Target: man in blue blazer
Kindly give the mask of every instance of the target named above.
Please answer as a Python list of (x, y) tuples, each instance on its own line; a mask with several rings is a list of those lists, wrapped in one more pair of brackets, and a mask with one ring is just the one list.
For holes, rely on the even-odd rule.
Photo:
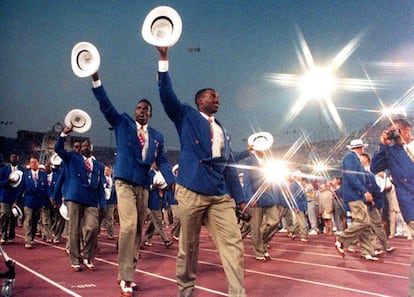
[(260, 195), (255, 203), (251, 205), (250, 212), (252, 216), (251, 225), (251, 233), (253, 245), (256, 255), (256, 260), (263, 262), (265, 262), (271, 259), (267, 246), (276, 232), (277, 232), (280, 221), (280, 215), (278, 206), (280, 198), (280, 192), (279, 188), (276, 184), (266, 180), (266, 175), (262, 169), (266, 167), (267, 159), (264, 151), (255, 151), (254, 156), (247, 158), (244, 163), (248, 169), (243, 170), (244, 189), (246, 194), (246, 198), (251, 199), (257, 192), (266, 187)]
[[(81, 154), (73, 151), (65, 151), (64, 146), (67, 135), (72, 131), (72, 127), (65, 127), (54, 147), (56, 153), (60, 156), (65, 167), (63, 184), (64, 192), (64, 200), (67, 206), (69, 219), (68, 225), (69, 229), (69, 253), (72, 271), (77, 272), (81, 271), (80, 263), (83, 263), (87, 269), (92, 271), (96, 269), (92, 261), (96, 253), (97, 240), (99, 232), (99, 212), (104, 212), (106, 205), (105, 206), (104, 184), (105, 180), (104, 173), (104, 165), (92, 157), (92, 145), (90, 140), (84, 140), (81, 145)], [(84, 246), (81, 252), (80, 244), (82, 232), (83, 234)]]
[(344, 247), (348, 247), (356, 242), (360, 243), (361, 258), (372, 261), (376, 261), (379, 259), (375, 255), (375, 250), (370, 239), (371, 237), (371, 225), (368, 212), (368, 205), (374, 205), (373, 195), (369, 190), (367, 176), (359, 157), (367, 146), (361, 139), (355, 139), (346, 147), (350, 150), (345, 156), (342, 163), (343, 175), (343, 182), (341, 188), (344, 202), (348, 204), (352, 214), (352, 224), (349, 226), (336, 238), (335, 245), (339, 253), (344, 257)]
[(23, 225), (25, 234), (25, 248), (31, 249), (37, 223), (36, 221), (36, 212), (38, 212), (41, 206), (43, 200), (49, 199), (48, 194), (48, 186), (47, 173), (43, 171), (39, 170), (39, 161), (37, 157), (31, 157), (29, 162), (30, 168), (24, 172), (21, 185), (18, 191), (15, 202), (19, 199), (23, 197), (24, 215), (24, 221)]
[(234, 161), (230, 143), (230, 137), (220, 124), (213, 116), (218, 110), (220, 106), (218, 93), (213, 89), (203, 89), (197, 92), (195, 97), (196, 109), (179, 101), (172, 88), (168, 72), (167, 47), (159, 47), (160, 56), (159, 67), (159, 89), (161, 101), (168, 116), (174, 122), (180, 139), (181, 147), (179, 163), (179, 172), (176, 185), (176, 198), (180, 212), (181, 228), (176, 270), (176, 274), (179, 292), (179, 296), (192, 296), (195, 283), (198, 259), (200, 232), (202, 223), (205, 218), (211, 235), (219, 252), (228, 283), (229, 296), (246, 296), (243, 281), (244, 277), (243, 264), (243, 246), (241, 234), (235, 213), (236, 204), (243, 204), (245, 199), (242, 187), (239, 181), (237, 169), (231, 165)]
[(93, 82), (93, 92), (103, 114), (114, 130), (116, 138), (117, 154), (114, 169), (114, 175), (116, 191), (118, 198), (118, 210), (120, 222), (118, 257), (119, 268), (118, 279), (121, 286), (121, 295), (128, 297), (132, 295), (132, 288), (134, 284), (134, 273), (137, 263), (142, 236), (142, 230), (148, 203), (149, 187), (152, 182), (149, 173), (152, 164), (155, 163), (166, 179), (168, 185), (173, 183), (174, 179), (171, 173), (171, 169), (164, 152), (164, 139), (162, 134), (149, 126), (148, 122), (152, 115), (152, 104), (146, 99), (140, 99), (135, 108), (135, 120), (127, 114), (118, 112), (108, 97), (97, 73), (92, 76)]
[(10, 174), (14, 171), (19, 170), (23, 172), (26, 170), (22, 166), (18, 165), (19, 157), (17, 154), (13, 153), (10, 156), (10, 163), (0, 168), (0, 230), (1, 236), (0, 243), (3, 244), (7, 242), (10, 243), (14, 243), (15, 234), (16, 218), (13, 216), (12, 211), (13, 204), (16, 198), (17, 192), (20, 185), (14, 187), (9, 183), (11, 182), (9, 178)]
[[(404, 220), (407, 224), (409, 232), (414, 236), (414, 137), (412, 133), (412, 126), (406, 118), (398, 118), (393, 120), (389, 127), (381, 133), (379, 141), (379, 146), (374, 154), (371, 165), (371, 170), (375, 173), (388, 169), (390, 170), (398, 201)], [(414, 245), (410, 262), (410, 268), (408, 294), (410, 297), (414, 296)]]

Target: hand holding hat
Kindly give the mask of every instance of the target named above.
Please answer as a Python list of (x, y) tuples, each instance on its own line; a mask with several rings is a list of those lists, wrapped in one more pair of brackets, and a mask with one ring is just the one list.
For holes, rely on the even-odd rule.
[(72, 69), (75, 75), (81, 78), (93, 75), (99, 69), (100, 63), (100, 56), (99, 52), (96, 47), (92, 44), (88, 42), (79, 42), (73, 47), (71, 55), (71, 63)]
[[(87, 132), (91, 128), (92, 122), (92, 121), (88, 113), (80, 109), (72, 109), (66, 116), (64, 122), (67, 127), (63, 130), (69, 132), (73, 131), (79, 133), (83, 133)], [(67, 128), (71, 128), (68, 131)]]

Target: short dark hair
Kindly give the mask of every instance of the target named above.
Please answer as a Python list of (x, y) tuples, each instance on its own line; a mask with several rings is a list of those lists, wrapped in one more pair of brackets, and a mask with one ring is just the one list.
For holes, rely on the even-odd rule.
[(153, 109), (152, 106), (151, 102), (147, 99), (146, 98), (142, 98), (142, 99), (138, 101), (136, 106), (138, 106), (138, 104), (142, 102), (147, 103), (150, 107), (150, 113), (152, 114)]
[(369, 161), (367, 162), (371, 162), (371, 158), (370, 158), (369, 154), (365, 153), (363, 153), (359, 155), (364, 157)]
[(209, 90), (211, 91), (215, 91), (215, 89), (211, 88), (203, 88), (205, 89), (200, 89), (200, 90), (196, 92), (195, 97), (195, 103), (197, 107), (198, 105), (198, 103), (197, 102), (200, 97), (207, 91)]

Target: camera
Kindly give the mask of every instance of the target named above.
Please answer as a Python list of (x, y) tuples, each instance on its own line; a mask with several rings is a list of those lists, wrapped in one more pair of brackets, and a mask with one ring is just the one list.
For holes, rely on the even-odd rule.
[(400, 130), (398, 129), (394, 129), (396, 130), (391, 130), (387, 132), (387, 139), (393, 140), (397, 139), (401, 137), (400, 132)]
[(241, 221), (249, 222), (251, 219), (251, 215), (249, 213), (245, 212), (243, 212), (241, 208), (238, 205), (236, 208), (236, 215), (238, 219), (239, 223), (241, 219)]

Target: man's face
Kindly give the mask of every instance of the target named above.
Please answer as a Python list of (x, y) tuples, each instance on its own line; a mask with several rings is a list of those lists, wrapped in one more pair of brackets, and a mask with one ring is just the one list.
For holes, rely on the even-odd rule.
[(395, 123), (395, 124), (389, 127), (388, 130), (389, 131), (396, 130), (398, 129), (401, 137), (399, 138), (394, 139), (394, 142), (401, 145), (405, 143), (407, 143), (407, 144), (411, 141), (412, 137), (411, 132), (411, 128), (409, 127), (404, 127), (399, 123)]
[(369, 162), (367, 157), (363, 155), (361, 155), (359, 156), (361, 163), (364, 167), (369, 165)]
[(106, 166), (104, 170), (105, 177), (106, 176), (110, 176), (112, 171), (112, 169), (110, 167)]
[(197, 101), (198, 103), (198, 110), (210, 116), (214, 114), (219, 110), (220, 104), (220, 98), (218, 94), (215, 90), (206, 90), (199, 98)]
[(141, 125), (146, 125), (151, 117), (152, 114), (151, 107), (148, 103), (144, 102), (139, 102), (136, 107), (135, 113), (136, 119), (137, 122)]
[(80, 153), (81, 149), (81, 143), (79, 142), (75, 142), (73, 147), (73, 151), (79, 153)]
[(35, 158), (31, 158), (29, 162), (30, 169), (31, 169), (35, 171), (37, 171), (39, 167), (39, 161)]
[(92, 146), (90, 142), (86, 141), (83, 141), (81, 147), (81, 151), (82, 155), (84, 155), (86, 157), (90, 157), (92, 153)]
[(18, 163), (19, 158), (18, 157), (16, 154), (11, 154), (10, 159), (11, 164), (14, 166), (16, 166)]
[(354, 148), (353, 150), (358, 156), (362, 154), (364, 151), (364, 147), (362, 146), (360, 147)]

